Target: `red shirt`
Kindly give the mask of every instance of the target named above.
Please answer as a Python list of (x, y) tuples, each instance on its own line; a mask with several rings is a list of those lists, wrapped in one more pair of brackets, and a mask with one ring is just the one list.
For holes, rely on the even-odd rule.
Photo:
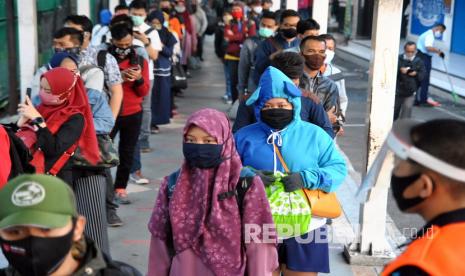
[(236, 21), (231, 21), (231, 23), (226, 25), (224, 31), (224, 37), (228, 43), (226, 49), (226, 54), (231, 55), (236, 57), (240, 57), (240, 52), (242, 43), (248, 38), (256, 35), (256, 28), (255, 24), (253, 20), (249, 21), (245, 20), (239, 23)]
[[(121, 110), (119, 116), (126, 116), (134, 114), (142, 111), (142, 103), (143, 99), (149, 92), (150, 87), (149, 72), (149, 68), (148, 63), (144, 58), (143, 62), (142, 75), (143, 83), (139, 84), (138, 85), (138, 81), (124, 81), (122, 85), (123, 91), (123, 100)], [(131, 67), (135, 65), (129, 65), (129, 59), (125, 59), (119, 63), (120, 72)]]

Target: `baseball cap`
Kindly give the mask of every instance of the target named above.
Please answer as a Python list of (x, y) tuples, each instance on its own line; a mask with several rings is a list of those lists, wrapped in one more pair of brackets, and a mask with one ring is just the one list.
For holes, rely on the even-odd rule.
[(50, 229), (63, 227), (67, 225), (72, 217), (78, 217), (75, 198), (73, 191), (63, 180), (53, 176), (41, 174), (25, 174), (15, 178), (8, 182), (4, 188), (0, 190), (0, 229), (16, 226), (31, 226)]

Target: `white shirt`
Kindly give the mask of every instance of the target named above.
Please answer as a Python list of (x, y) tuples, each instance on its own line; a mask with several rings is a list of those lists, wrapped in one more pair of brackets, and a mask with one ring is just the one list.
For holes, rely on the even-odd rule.
[(432, 29), (431, 29), (421, 34), (417, 42), (417, 49), (426, 54), (429, 54), (429, 51), (427, 49), (427, 47), (433, 47), (434, 42), (435, 38), (434, 33)]
[[(157, 51), (161, 51), (163, 46), (161, 41), (157, 30), (153, 29), (147, 36), (150, 40), (151, 46)], [(137, 27), (134, 27), (134, 31), (135, 29), (141, 33), (145, 34), (146, 31), (151, 28), (148, 24), (144, 23)], [(149, 63), (149, 79), (152, 80), (154, 79), (154, 72), (153, 74), (154, 64), (152, 60)], [(138, 46), (145, 47), (143, 42), (137, 39), (134, 39), (133, 44)]]

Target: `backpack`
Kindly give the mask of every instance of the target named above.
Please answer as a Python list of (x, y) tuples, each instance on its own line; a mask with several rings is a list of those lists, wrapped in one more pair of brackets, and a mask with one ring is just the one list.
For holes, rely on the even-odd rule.
[(207, 35), (211, 35), (215, 34), (218, 24), (218, 17), (216, 12), (217, 11), (213, 10), (208, 4), (203, 6), (202, 7), (206, 15), (207, 21), (207, 27), (205, 33)]
[[(240, 177), (237, 185), (235, 190), (230, 191), (218, 194), (218, 201), (222, 201), (231, 197), (235, 197), (239, 208), (239, 212), (242, 219), (243, 213), (243, 204), (246, 193), (252, 184), (254, 177)], [(168, 199), (171, 199), (176, 185), (177, 180), (179, 176), (180, 170), (178, 170), (170, 175), (168, 178)]]

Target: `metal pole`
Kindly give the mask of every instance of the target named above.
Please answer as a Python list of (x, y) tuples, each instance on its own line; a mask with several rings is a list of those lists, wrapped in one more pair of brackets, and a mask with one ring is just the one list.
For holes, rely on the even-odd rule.
[(359, 0), (353, 0), (353, 7), (352, 22), (352, 26), (351, 39), (356, 39), (358, 34), (358, 30), (359, 8)]
[(16, 43), (14, 15), (15, 15), (15, 6), (13, 0), (5, 0), (5, 6), (7, 29), (7, 39), (8, 59), (8, 63), (9, 97), (9, 101), (8, 114), (12, 115), (16, 114), (17, 107), (19, 102), (19, 88), (17, 82), (17, 60)]
[[(402, 8), (402, 0), (376, 0), (373, 17), (372, 42), (372, 57), (370, 65), (370, 75), (369, 79), (370, 87), (368, 95), (368, 115), (367, 119), (368, 133), (368, 160), (367, 171), (374, 160), (392, 126), (396, 82)], [(375, 185), (370, 191), (367, 202), (363, 204), (360, 218), (361, 230), (359, 239), (360, 243), (349, 248), (353, 251), (357, 251), (358, 257), (353, 254), (349, 256), (349, 262), (366, 265), (381, 265), (394, 256), (392, 249), (386, 240), (386, 226), (387, 198), (393, 161), (391, 154), (385, 162)], [(358, 258), (363, 255), (366, 258)]]

